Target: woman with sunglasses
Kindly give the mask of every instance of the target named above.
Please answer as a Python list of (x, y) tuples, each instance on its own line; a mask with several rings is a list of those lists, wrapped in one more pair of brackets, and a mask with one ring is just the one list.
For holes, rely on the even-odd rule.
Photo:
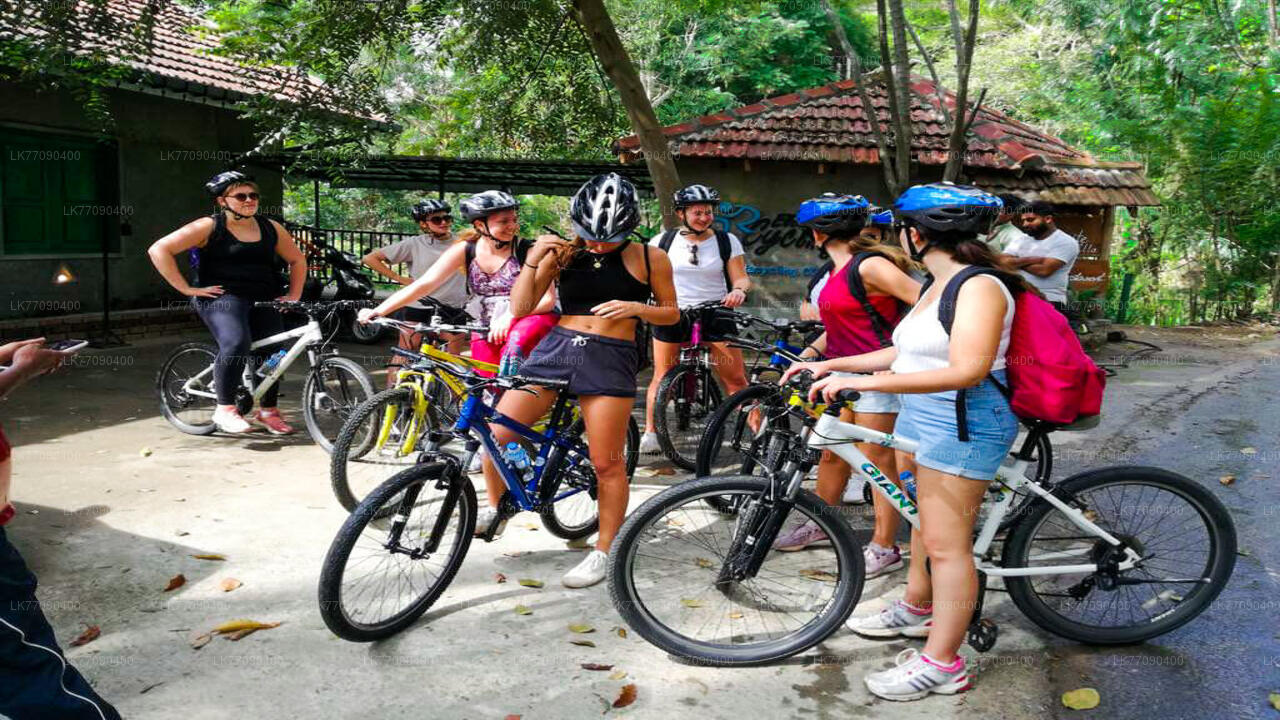
[[(674, 193), (674, 206), (682, 227), (655, 236), (649, 243), (665, 250), (672, 266), (679, 308), (686, 308), (710, 301), (720, 301), (725, 307), (735, 308), (744, 304), (753, 285), (746, 272), (745, 253), (741, 242), (734, 234), (718, 231), (713, 227), (715, 207), (720, 203), (720, 196), (716, 189), (695, 183)], [(664, 376), (679, 360), (680, 347), (691, 340), (694, 317), (684, 314), (676, 325), (653, 328), (653, 374), (646, 392), (645, 430), (639, 452), (649, 454), (660, 452), (653, 416), (657, 392)], [(725, 386), (726, 396), (746, 387), (747, 379), (741, 351), (730, 347), (724, 339), (736, 333), (736, 327), (732, 321), (707, 318), (701, 324), (701, 340), (710, 348), (713, 368)]]
[[(558, 324), (520, 369), (524, 376), (568, 381), (568, 390), (579, 398), (591, 460), (598, 482), (599, 531), (593, 552), (562, 577), (562, 584), (573, 589), (598, 584), (605, 576), (609, 548), (624, 519), (629, 497), (624, 448), (629, 416), (634, 405), (639, 361), (635, 340), (637, 319), (657, 325), (671, 325), (679, 320), (671, 266), (664, 253), (629, 239), (640, 220), (635, 188), (630, 181), (614, 173), (594, 177), (579, 189), (571, 201), (570, 218), (577, 238), (571, 242), (552, 235), (541, 236), (531, 250), (511, 296), (513, 312), (519, 317), (534, 309), (536, 301), (556, 285), (563, 310)], [(556, 393), (543, 390), (536, 395), (520, 392), (505, 393), (498, 406), (501, 412), (527, 425), (543, 414), (553, 401)], [(496, 519), (502, 485), (490, 464), (486, 462), (489, 507), (481, 513), (476, 528), (487, 527)], [(496, 429), (499, 446), (516, 438), (509, 430)]]
[[(385, 277), (403, 286), (411, 285), (416, 278), (421, 278), (457, 240), (451, 228), (452, 218), (450, 205), (443, 200), (431, 199), (416, 203), (409, 211), (423, 234), (372, 251), (363, 257), (364, 264)], [(441, 322), (449, 324), (467, 324), (470, 318), (464, 307), (468, 300), (465, 278), (459, 273), (454, 273), (427, 295), (435, 302), (419, 299), (418, 303), (401, 308), (398, 318), (407, 322), (429, 323), (434, 315), (439, 315)], [(403, 329), (399, 334), (399, 348), (417, 352), (422, 342), (421, 335)], [(448, 350), (459, 355), (463, 350), (466, 339), (464, 334), (452, 333), (444, 336), (449, 343)], [(396, 382), (396, 367), (403, 365), (403, 357), (392, 354), (387, 379), (388, 387)], [(394, 270), (391, 264), (410, 263), (410, 277), (403, 276)]]
[[(214, 364), (214, 382), (218, 401), (212, 421), (223, 432), (241, 434), (253, 429), (235, 408), (235, 397), (252, 341), (285, 331), (281, 315), (276, 309), (255, 307), (256, 302), (274, 300), (296, 302), (300, 297), (307, 271), (305, 257), (282, 224), (257, 215), (260, 193), (252, 178), (235, 170), (219, 174), (206, 183), (205, 190), (214, 198), (218, 212), (192, 222), (154, 242), (147, 253), (162, 277), (177, 291), (191, 298), (195, 309), (214, 337), (219, 349)], [(276, 382), (262, 396), (259, 409), (252, 418), (272, 434), (283, 435), (293, 433), (276, 405), (281, 382)], [(189, 250), (197, 281), (194, 286), (186, 281), (174, 257)], [(282, 296), (276, 265), (278, 257), (289, 266), (289, 288)], [(253, 351), (260, 362), (277, 350), (274, 346)]]

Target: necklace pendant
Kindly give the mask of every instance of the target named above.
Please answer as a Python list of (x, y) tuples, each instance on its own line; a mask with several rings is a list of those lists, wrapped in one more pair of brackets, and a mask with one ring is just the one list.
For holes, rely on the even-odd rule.
[(598, 270), (602, 268), (602, 258), (594, 258), (593, 261), (593, 269)]

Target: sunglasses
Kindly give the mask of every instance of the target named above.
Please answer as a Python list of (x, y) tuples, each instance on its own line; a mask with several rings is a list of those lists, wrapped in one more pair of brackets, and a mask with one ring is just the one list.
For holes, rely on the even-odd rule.
[(250, 192), (246, 193), (242, 192), (241, 193), (229, 194), (224, 197), (232, 198), (240, 202), (245, 202), (251, 200), (255, 201), (260, 198), (260, 194), (256, 192)]
[(690, 266), (699, 266), (698, 253), (699, 245), (695, 244), (690, 244)]
[(443, 215), (441, 216), (433, 216), (426, 219), (427, 222), (432, 223), (447, 223), (453, 221), (453, 215)]

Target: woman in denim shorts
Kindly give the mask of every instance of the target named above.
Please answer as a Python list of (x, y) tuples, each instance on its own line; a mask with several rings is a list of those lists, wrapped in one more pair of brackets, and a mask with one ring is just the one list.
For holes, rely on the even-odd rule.
[[(813, 392), (830, 400), (842, 389), (899, 393), (903, 404), (893, 434), (918, 443), (916, 455), (902, 454), (916, 466), (920, 529), (912, 537), (912, 555), (930, 558), (929, 571), (922, 563), (912, 562), (905, 597), (877, 615), (850, 620), (850, 627), (859, 634), (874, 637), (928, 637), (922, 652), (908, 651), (896, 667), (867, 675), (863, 681), (874, 695), (893, 700), (914, 700), (932, 693), (953, 694), (970, 688), (964, 660), (958, 653), (970, 623), (978, 587), (971, 545), (975, 519), (987, 488), (1016, 437), (1019, 422), (990, 377), (1004, 381), (1004, 365), (1014, 311), (1012, 292), (1026, 289), (1015, 273), (1003, 281), (988, 275), (960, 286), (950, 335), (938, 320), (938, 301), (949, 279), (970, 265), (1007, 269), (981, 239), (1002, 206), (998, 198), (972, 187), (941, 183), (911, 187), (896, 200), (893, 211), (900, 228), (899, 239), (913, 258), (922, 261), (934, 280), (893, 333), (893, 347), (840, 361), (834, 369), (877, 374), (827, 378), (815, 383)], [(967, 441), (960, 440), (956, 402), (958, 389), (966, 389)]]
[[(905, 307), (917, 301), (920, 285), (906, 273), (911, 263), (901, 248), (882, 245), (879, 230), (867, 226), (871, 207), (864, 197), (828, 194), (803, 202), (796, 219), (812, 231), (815, 247), (828, 253), (834, 264), (830, 279), (824, 285), (815, 303), (826, 331), (801, 352), (802, 358), (822, 354), (834, 360), (804, 364), (800, 367), (824, 375), (840, 358), (865, 354), (886, 347)], [(904, 563), (895, 542), (900, 516), (884, 496), (874, 494), (875, 524), (872, 538), (864, 549), (866, 577), (871, 578), (901, 569)], [(859, 399), (855, 408), (843, 410), (841, 419), (884, 432), (892, 432), (900, 408), (897, 394), (868, 392)], [(851, 466), (833, 452), (824, 451), (818, 467), (817, 494), (830, 505), (838, 505), (850, 479)], [(824, 532), (811, 522), (806, 522), (779, 535), (773, 547), (782, 552), (798, 551), (813, 545), (830, 544)], [(866, 443), (861, 447), (867, 458), (892, 479), (898, 476), (894, 450)], [(862, 484), (858, 483), (851, 489), (861, 501)], [(849, 275), (857, 271), (856, 281)]]

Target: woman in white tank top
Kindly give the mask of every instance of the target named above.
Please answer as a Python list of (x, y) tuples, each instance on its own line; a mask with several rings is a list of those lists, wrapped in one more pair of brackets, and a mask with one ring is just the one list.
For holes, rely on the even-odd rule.
[[(919, 443), (916, 454), (900, 453), (898, 467), (915, 471), (921, 529), (912, 536), (912, 559), (905, 598), (878, 615), (850, 620), (850, 629), (869, 637), (928, 637), (923, 652), (905, 660), (896, 668), (867, 675), (864, 682), (873, 694), (895, 700), (917, 699), (931, 693), (953, 694), (970, 687), (964, 661), (957, 652), (965, 638), (977, 594), (977, 578), (972, 553), (972, 535), (976, 514), (987, 487), (1016, 437), (1018, 425), (1006, 399), (990, 378), (1004, 379), (1004, 362), (1014, 310), (1014, 296), (1001, 280), (988, 276), (976, 277), (960, 285), (950, 335), (939, 322), (938, 301), (951, 278), (971, 265), (999, 268), (999, 262), (981, 239), (1000, 208), (1000, 200), (976, 188), (942, 183), (912, 187), (895, 201), (894, 213), (903, 247), (922, 262), (934, 280), (893, 333), (894, 347), (823, 363), (821, 370), (876, 374), (825, 378), (814, 384), (813, 393), (831, 401), (837, 392), (848, 389), (900, 394), (902, 405), (893, 434)], [(957, 418), (957, 391), (963, 389), (968, 440), (962, 440)], [(1022, 285), (1014, 272), (1009, 281), (1018, 290)], [(915, 559), (930, 559), (930, 570)]]

